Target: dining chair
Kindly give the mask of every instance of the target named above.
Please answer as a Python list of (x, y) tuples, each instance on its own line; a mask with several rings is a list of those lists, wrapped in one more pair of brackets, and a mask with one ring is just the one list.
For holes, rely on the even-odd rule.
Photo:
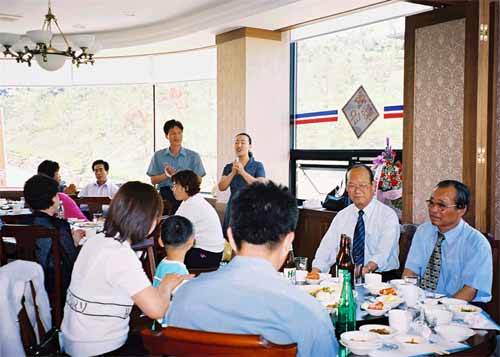
[(20, 259), (37, 262), (36, 251), (36, 240), (43, 238), (47, 238), (51, 239), (51, 255), (54, 260), (54, 291), (49, 296), (53, 304), (53, 316), (54, 326), (59, 327), (62, 320), (63, 301), (62, 286), (61, 257), (61, 251), (59, 243), (59, 234), (56, 229), (33, 225), (5, 224), (0, 231), (0, 266), (7, 264), (6, 245), (3, 238), (8, 237), (16, 238), (13, 246), (15, 250), (15, 255), (16, 259)]
[(141, 333), (145, 347), (151, 355), (164, 355), (184, 357), (185, 356), (195, 357), (202, 356), (237, 356), (248, 357), (252, 356), (277, 357), (287, 357), (296, 356), (297, 352), (297, 344), (278, 345), (273, 343), (258, 335), (252, 335), (206, 332), (174, 327), (168, 327), (160, 331), (152, 331), (149, 329), (143, 329)]
[(92, 219), (92, 215), (95, 213), (103, 213), (102, 206), (105, 205), (109, 205), (112, 200), (108, 197), (72, 197), (73, 199), (80, 208), (82, 208), (82, 205), (88, 207), (88, 210), (82, 210), (83, 214), (87, 213), (89, 219)]
[(143, 241), (139, 243), (134, 244), (130, 247), (136, 252), (139, 252), (139, 258), (143, 266), (144, 270), (152, 282), (156, 272), (155, 253), (155, 247), (154, 238), (148, 238)]

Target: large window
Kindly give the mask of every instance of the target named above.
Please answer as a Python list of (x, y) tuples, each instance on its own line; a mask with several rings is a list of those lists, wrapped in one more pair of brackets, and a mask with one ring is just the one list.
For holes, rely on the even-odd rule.
[[(291, 185), (299, 199), (321, 198), (341, 182), (345, 175), (346, 168), (355, 161), (370, 162), (385, 146), (386, 138), (390, 138), (393, 148), (401, 150), (402, 146), (403, 108), (404, 18), (399, 18), (296, 41), (291, 46), (292, 73), (294, 78), (293, 109), (291, 124)], [(358, 139), (342, 110), (344, 106), (360, 86), (364, 88), (379, 113), (378, 117)]]
[[(35, 68), (27, 69), (16, 63), (0, 62), (0, 73), (5, 75), (0, 81), (0, 117), (3, 130), (3, 151), (5, 155), (5, 186), (22, 187), (27, 178), (34, 174), (39, 163), (45, 159), (57, 160), (61, 166), (61, 173), (65, 181), (81, 187), (94, 179), (90, 164), (96, 159), (104, 159), (110, 163), (110, 176), (114, 182), (121, 183), (130, 180), (139, 180), (149, 182), (146, 171), (154, 151), (169, 146), (162, 129), (165, 121), (172, 118), (182, 121), (185, 127), (184, 146), (197, 151), (202, 158), (207, 174), (202, 185), (202, 191), (211, 191), (216, 179), (216, 108), (215, 49), (169, 55), (136, 57), (121, 59), (99, 59), (93, 68), (64, 68), (50, 77), (41, 71), (42, 78), (48, 79), (46, 86), (41, 84)], [(9, 77), (9, 69), (16, 74)]]

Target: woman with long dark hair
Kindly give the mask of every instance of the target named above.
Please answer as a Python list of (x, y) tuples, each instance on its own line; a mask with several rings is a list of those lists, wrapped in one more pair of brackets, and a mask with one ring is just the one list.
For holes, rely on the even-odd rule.
[(155, 189), (150, 185), (139, 182), (127, 182), (118, 191), (111, 202), (105, 224), (103, 233), (90, 237), (83, 246), (74, 266), (71, 282), (67, 296), (62, 327), (64, 350), (72, 356), (90, 356), (108, 353), (115, 355), (133, 355), (145, 353), (140, 335), (129, 335), (129, 317), (134, 303), (149, 317), (153, 319), (163, 318), (169, 305), (172, 291), (184, 278), (177, 274), (166, 275), (157, 288), (153, 287), (142, 267), (140, 260), (131, 248), (132, 244), (140, 243), (153, 232), (161, 217), (163, 206), (161, 198)]

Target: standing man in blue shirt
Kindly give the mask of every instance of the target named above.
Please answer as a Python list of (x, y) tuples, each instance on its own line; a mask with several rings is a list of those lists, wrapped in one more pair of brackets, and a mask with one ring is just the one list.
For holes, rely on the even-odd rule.
[(165, 122), (163, 129), (170, 146), (169, 147), (155, 152), (151, 160), (147, 173), (150, 177), (152, 185), (158, 185), (162, 198), (174, 204), (174, 213), (182, 202), (176, 200), (171, 189), (173, 185), (171, 178), (172, 175), (181, 170), (192, 170), (198, 175), (200, 182), (206, 173), (199, 154), (194, 151), (182, 147), (183, 131), (183, 126), (181, 122), (174, 119)]
[(431, 291), (467, 301), (486, 302), (491, 301), (492, 273), (492, 256), (490, 244), (482, 234), (462, 219), (468, 208), (470, 194), (467, 187), (463, 183), (453, 180), (446, 180), (438, 183), (427, 203), (430, 221), (419, 226), (414, 236), (402, 276), (419, 276), (421, 280), (421, 287)]
[(332, 323), (325, 308), (306, 292), (294, 286), (277, 272), (287, 258), (293, 239), (298, 217), (296, 201), (287, 190), (271, 182), (265, 183), (257, 182), (243, 188), (232, 202), (230, 225), (228, 229), (228, 238), (232, 248), (238, 254), (227, 265), (214, 272), (203, 274), (178, 289), (167, 314), (168, 324), (172, 326), (211, 332), (261, 335), (266, 339), (277, 344), (297, 343), (299, 356), (337, 356), (338, 346)]
[(376, 185), (372, 171), (367, 165), (357, 164), (349, 168), (346, 175), (347, 181), (347, 191), (352, 204), (337, 213), (321, 241), (312, 264), (312, 272), (328, 272), (335, 263), (339, 248), (340, 234), (346, 234), (353, 239), (351, 245), (354, 264), (362, 267), (360, 272), (363, 276), (367, 273), (374, 272), (381, 273), (384, 282), (398, 277), (397, 269), (399, 268), (399, 247), (400, 227), (398, 218), (394, 210), (376, 199), (375, 195)]

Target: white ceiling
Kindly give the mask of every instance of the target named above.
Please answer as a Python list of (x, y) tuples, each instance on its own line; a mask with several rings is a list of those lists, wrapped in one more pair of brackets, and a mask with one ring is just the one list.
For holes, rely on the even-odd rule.
[[(244, 26), (274, 30), (323, 17), (341, 13), (366, 6), (390, 2), (389, 0), (142, 0), (52, 0), (52, 9), (57, 18), (62, 29), (66, 34), (77, 33), (94, 33), (104, 49), (143, 45), (169, 40), (178, 46), (190, 47), (193, 40), (193, 47), (212, 45), (216, 34)], [(0, 32), (24, 33), (29, 30), (41, 28), (44, 16), (47, 10), (47, 0), (0, 0)]]

